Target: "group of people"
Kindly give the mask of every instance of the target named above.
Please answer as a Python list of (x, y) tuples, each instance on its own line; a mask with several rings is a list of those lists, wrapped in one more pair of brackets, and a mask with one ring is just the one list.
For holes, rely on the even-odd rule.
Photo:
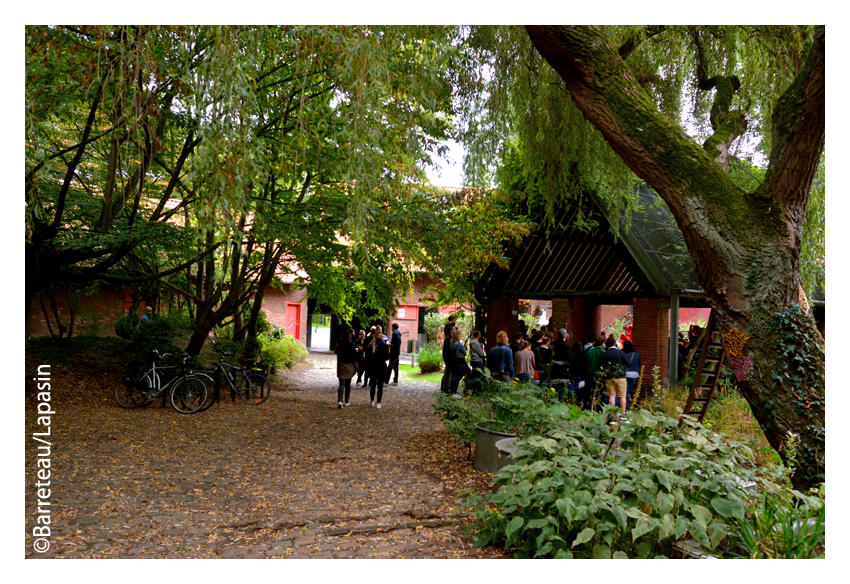
[[(610, 405), (626, 410), (633, 396), (640, 369), (640, 355), (633, 347), (631, 325), (621, 336), (622, 348), (618, 347), (613, 334), (607, 336), (603, 333), (592, 339), (583, 338), (570, 344), (570, 337), (565, 328), (557, 329), (544, 325), (529, 332), (522, 321), (518, 330), (511, 341), (505, 331), (498, 331), (495, 347), (485, 353), (479, 330), (471, 331), (468, 348), (462, 342), (460, 330), (453, 315), (445, 322), (442, 355), (445, 366), (442, 389), (457, 399), (460, 381), (474, 369), (483, 370), (486, 364), (493, 379), (510, 384), (514, 378), (525, 381), (538, 380), (543, 383), (550, 381), (558, 388), (559, 399), (563, 400), (567, 391), (573, 394), (578, 405), (584, 409), (590, 408), (594, 397), (604, 391)], [(370, 405), (380, 410), (384, 387), (394, 375), (393, 385), (397, 385), (401, 338), (397, 323), (393, 323), (391, 338), (384, 335), (381, 325), (373, 326), (368, 335), (362, 329), (354, 340), (354, 329), (343, 330), (334, 351), (337, 356), (338, 408), (349, 407), (352, 378), (357, 377), (355, 384), (370, 388)]]
[(340, 332), (339, 340), (334, 349), (337, 359), (337, 375), (339, 382), (337, 398), (339, 408), (350, 407), (350, 394), (352, 379), (357, 376), (355, 385), (368, 386), (370, 391), (370, 406), (381, 410), (384, 385), (389, 385), (392, 378), (392, 385), (398, 385), (401, 334), (397, 323), (392, 323), (391, 339), (385, 335), (380, 325), (372, 326), (368, 335), (365, 330), (360, 330), (358, 338), (354, 339), (355, 330), (351, 328)]
[(542, 384), (550, 380), (559, 387), (559, 399), (563, 399), (567, 390), (573, 393), (582, 409), (591, 407), (593, 396), (604, 391), (610, 405), (619, 406), (624, 412), (633, 396), (640, 369), (640, 354), (634, 350), (632, 342), (632, 327), (628, 327), (622, 337), (622, 349), (618, 347), (613, 334), (606, 337), (603, 333), (591, 340), (583, 339), (570, 343), (570, 337), (565, 328), (550, 331), (546, 325), (528, 332), (522, 325), (509, 343), (506, 331), (500, 331), (497, 335), (497, 345), (489, 351), (487, 364), (493, 378), (509, 384), (512, 379), (527, 380), (538, 379)]

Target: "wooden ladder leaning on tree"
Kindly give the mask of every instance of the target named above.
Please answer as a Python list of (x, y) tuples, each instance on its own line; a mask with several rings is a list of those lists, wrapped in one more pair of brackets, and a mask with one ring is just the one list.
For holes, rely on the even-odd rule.
[[(690, 389), (689, 396), (682, 415), (693, 416), (702, 424), (716, 390), (720, 374), (720, 370), (724, 357), (724, 348), (720, 331), (717, 328), (713, 309), (707, 326), (700, 340), (700, 353), (693, 382)], [(698, 410), (694, 408), (701, 404), (702, 408)]]

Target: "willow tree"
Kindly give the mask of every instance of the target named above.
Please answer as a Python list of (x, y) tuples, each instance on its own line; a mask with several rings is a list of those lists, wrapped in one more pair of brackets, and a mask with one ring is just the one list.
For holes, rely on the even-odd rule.
[[(210, 27), (90, 26), (27, 28), (26, 153), (27, 319), (37, 293), (50, 281), (82, 283), (95, 279), (130, 284), (186, 271), (181, 283), (167, 283), (194, 302), (196, 330), (188, 348), (198, 351), (212, 327), (238, 312), (249, 297), (256, 298), (247, 327), (260, 311), (262, 295), (280, 261), (297, 262), (310, 270), (312, 296), (347, 317), (361, 301), (354, 279), (366, 282), (371, 305), (391, 306), (394, 290), (410, 281), (412, 267), (423, 254), (414, 229), (391, 216), (422, 202), (411, 185), (423, 182), (425, 167), (449, 128), (452, 89), (446, 74), (453, 51), (451, 27)], [(127, 262), (149, 242), (157, 243), (158, 259), (173, 258), (158, 274), (146, 268), (158, 262)], [(443, 219), (434, 211), (419, 229), (437, 233)], [(195, 257), (173, 253), (176, 247), (193, 250)]]
[[(486, 152), (504, 154), (510, 144), (519, 144), (527, 170), (545, 204), (568, 203), (592, 189), (616, 211), (630, 209), (629, 195), (638, 179), (653, 187), (669, 208), (685, 240), (699, 280), (725, 339), (749, 335), (736, 361), (740, 389), (769, 441), (785, 460), (797, 465), (792, 482), (802, 488), (824, 481), (825, 425), (824, 341), (818, 331), (802, 284), (812, 285), (823, 272), (823, 205), (825, 45), (823, 27), (590, 27), (546, 26), (521, 29), (477, 29), (469, 38), (490, 68), (480, 79), (489, 91), (482, 97), (468, 90), (470, 153), (468, 176), (481, 180), (491, 168), (474, 163)], [(480, 127), (496, 130), (502, 141), (481, 140)], [(750, 162), (764, 169), (755, 174), (743, 172)], [(797, 436), (795, 449), (787, 449), (789, 434)]]

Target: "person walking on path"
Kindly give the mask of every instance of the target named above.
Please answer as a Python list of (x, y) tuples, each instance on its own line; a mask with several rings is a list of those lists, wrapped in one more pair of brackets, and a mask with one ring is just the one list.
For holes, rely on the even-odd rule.
[[(616, 347), (616, 341), (612, 335), (606, 341), (606, 350), (602, 357), (602, 364), (605, 371), (605, 380), (606, 392), (608, 396), (608, 403), (612, 406), (619, 405), (621, 409), (625, 412), (627, 405), (626, 359), (622, 350)], [(619, 404), (616, 402), (619, 397)]]
[(398, 323), (394, 323), (391, 325), (392, 331), (390, 345), (390, 360), (386, 377), (386, 383), (390, 385), (390, 379), (394, 372), (394, 379), (391, 385), (398, 385), (399, 367), (400, 351), (402, 340)]
[(469, 346), (470, 364), (472, 368), (484, 370), (485, 358), (486, 354), (480, 342), (480, 332), (477, 330), (473, 330), (472, 335), (472, 339)]
[(529, 381), (533, 379), (533, 375), (535, 368), (534, 361), (534, 357), (530, 349), (531, 343), (525, 340), (521, 343), (520, 348), (515, 357), (516, 376), (521, 381)]
[(357, 354), (354, 344), (351, 339), (354, 333), (354, 329), (348, 329), (340, 332), (339, 341), (334, 348), (334, 352), (337, 356), (337, 376), (339, 380), (338, 393), (338, 408), (343, 408), (343, 406), (350, 406), (350, 401), (351, 379), (356, 373), (356, 364)]
[(631, 340), (625, 340), (623, 344), (623, 352), (626, 358), (627, 403), (632, 403), (634, 390), (639, 376), (640, 366), (640, 354), (634, 350)]
[(357, 379), (354, 385), (360, 384), (364, 375), (365, 363), (364, 359), (365, 353), (366, 334), (364, 330), (360, 329), (359, 336), (354, 342), (355, 349), (357, 352), (357, 362), (358, 366)]
[(508, 339), (506, 331), (499, 331), (496, 338), (497, 346), (491, 349), (488, 356), (488, 365), (493, 379), (509, 384), (512, 382), (514, 371), (514, 365), (513, 354), (508, 344)]
[(368, 352), (367, 357), (369, 361), (368, 365), (370, 373), (370, 405), (381, 410), (381, 403), (383, 392), (384, 381), (386, 374), (386, 363), (389, 358), (388, 343), (384, 341), (383, 335), (380, 327), (376, 327), (371, 339), (367, 342)]
[(369, 333), (365, 336), (363, 345), (364, 361), (364, 374), (362, 387), (365, 387), (369, 386), (369, 380), (372, 378), (373, 374), (371, 367), (372, 360), (371, 357), (372, 354), (370, 342), (374, 335), (377, 328), (373, 325), (370, 329)]

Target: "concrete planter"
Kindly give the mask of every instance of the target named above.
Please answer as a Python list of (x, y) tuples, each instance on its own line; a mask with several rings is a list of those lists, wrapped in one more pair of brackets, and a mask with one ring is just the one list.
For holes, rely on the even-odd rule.
[(511, 438), (505, 438), (497, 441), (495, 445), (498, 453), (497, 463), (498, 471), (505, 466), (513, 464), (513, 460), (512, 455), (517, 451), (516, 442), (518, 438), (515, 437)]
[(500, 432), (488, 429), (489, 421), (475, 423), (476, 431), (476, 436), (474, 460), (473, 464), (475, 469), (487, 472), (496, 472), (501, 468), (499, 465), (499, 454), (496, 448), (496, 442), (505, 438), (516, 438), (515, 434)]

